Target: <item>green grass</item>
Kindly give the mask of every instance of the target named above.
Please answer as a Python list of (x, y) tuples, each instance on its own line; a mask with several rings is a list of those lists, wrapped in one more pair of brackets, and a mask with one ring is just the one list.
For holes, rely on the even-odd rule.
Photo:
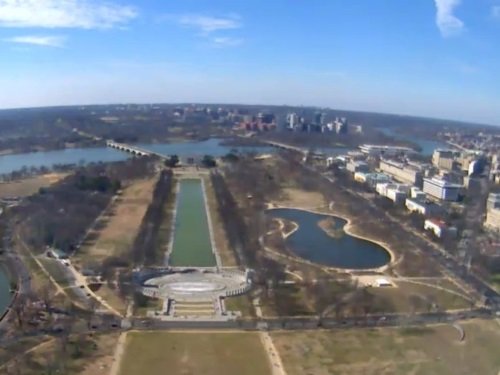
[(263, 375), (270, 374), (270, 370), (265, 352), (257, 333), (203, 333), (143, 332), (133, 332), (128, 334), (125, 352), (121, 363), (119, 375), (133, 375), (142, 374), (155, 375), (172, 374), (195, 375), (199, 374), (208, 375)]
[(226, 310), (231, 311), (240, 311), (243, 317), (253, 317), (256, 315), (254, 307), (248, 295), (240, 295), (242, 296), (230, 297), (226, 298), (225, 301)]
[(200, 179), (185, 179), (180, 181), (180, 189), (178, 197), (173, 247), (169, 262), (171, 266), (190, 267), (212, 267), (216, 265), (215, 258), (212, 251), (208, 224), (205, 205), (205, 200)]
[(490, 280), (494, 287), (498, 290), (500, 290), (500, 273), (498, 273), (491, 276)]
[(465, 342), (459, 342), (459, 334), (456, 329), (448, 325), (432, 326), (434, 327), (367, 329), (276, 333), (272, 334), (288, 375), (309, 374), (340, 374), (359, 375), (363, 374), (392, 375), (467, 375), (472, 374), (497, 375), (500, 368), (500, 357), (498, 353), (498, 343), (500, 339), (500, 331), (495, 321), (475, 321), (462, 324), (465, 331)]

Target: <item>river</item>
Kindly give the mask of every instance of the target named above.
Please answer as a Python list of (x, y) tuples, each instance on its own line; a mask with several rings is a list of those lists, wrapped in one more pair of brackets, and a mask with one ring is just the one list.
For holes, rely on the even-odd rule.
[[(376, 243), (351, 236), (342, 230), (347, 221), (337, 217), (326, 215), (313, 213), (298, 209), (293, 209), (283, 208), (268, 210), (267, 214), (275, 218), (280, 218), (298, 223), (299, 227), (295, 232), (286, 239), (286, 243), (293, 252), (300, 257), (312, 262), (334, 267), (348, 269), (364, 269), (377, 268), (385, 265), (390, 262), (391, 258), (387, 250)], [(339, 236), (335, 238), (329, 235), (319, 227), (318, 222), (329, 217), (335, 221), (335, 230), (339, 232)]]
[(378, 128), (382, 133), (395, 139), (399, 140), (413, 143), (419, 146), (421, 149), (420, 154), (427, 156), (431, 156), (435, 149), (449, 149), (450, 145), (441, 141), (421, 138), (396, 132), (393, 128)]
[[(98, 148), (79, 148), (8, 155), (0, 156), (0, 174), (4, 174), (19, 170), (24, 167), (51, 167), (57, 164), (85, 164), (95, 162), (111, 162), (125, 160), (131, 155), (111, 148), (103, 147)], [(196, 142), (197, 141), (173, 143), (145, 144), (137, 144), (138, 147), (168, 156), (171, 155), (185, 156), (192, 155), (211, 155), (217, 157), (225, 155), (234, 149), (240, 152), (273, 152), (273, 148), (269, 146), (257, 147), (240, 146), (236, 147), (223, 145), (221, 139), (213, 138), (207, 140)]]

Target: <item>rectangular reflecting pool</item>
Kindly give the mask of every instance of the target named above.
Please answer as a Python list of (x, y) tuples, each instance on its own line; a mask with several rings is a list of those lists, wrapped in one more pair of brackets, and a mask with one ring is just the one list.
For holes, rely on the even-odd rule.
[(168, 262), (170, 266), (179, 267), (216, 267), (216, 260), (212, 250), (210, 231), (208, 222), (205, 198), (201, 179), (182, 179), (179, 183), (179, 189), (177, 199), (173, 239), (171, 247), (171, 251)]

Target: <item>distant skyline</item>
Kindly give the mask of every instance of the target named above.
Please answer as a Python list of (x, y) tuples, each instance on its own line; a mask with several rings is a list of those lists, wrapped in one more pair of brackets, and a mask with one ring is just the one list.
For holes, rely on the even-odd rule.
[(401, 114), (500, 125), (500, 0), (425, 0), (411, 1), (389, 0), (311, 0), (304, 2), (285, 0), (224, 0), (142, 1), (112, 0), (104, 2), (96, 0), (0, 0), (0, 108), (92, 104), (167, 102), (190, 102), (322, 106), (337, 109)]

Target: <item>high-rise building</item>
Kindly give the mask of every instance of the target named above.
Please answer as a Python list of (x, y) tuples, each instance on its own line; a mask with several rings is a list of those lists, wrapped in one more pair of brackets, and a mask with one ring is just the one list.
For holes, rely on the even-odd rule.
[(326, 114), (322, 112), (316, 112), (314, 115), (313, 124), (318, 125), (324, 125), (326, 117)]
[(348, 122), (346, 118), (343, 118), (337, 117), (334, 122), (336, 134), (346, 134), (348, 131)]
[(294, 129), (299, 125), (299, 118), (297, 114), (295, 113), (289, 113), (287, 116), (287, 126), (288, 128), (293, 130)]

